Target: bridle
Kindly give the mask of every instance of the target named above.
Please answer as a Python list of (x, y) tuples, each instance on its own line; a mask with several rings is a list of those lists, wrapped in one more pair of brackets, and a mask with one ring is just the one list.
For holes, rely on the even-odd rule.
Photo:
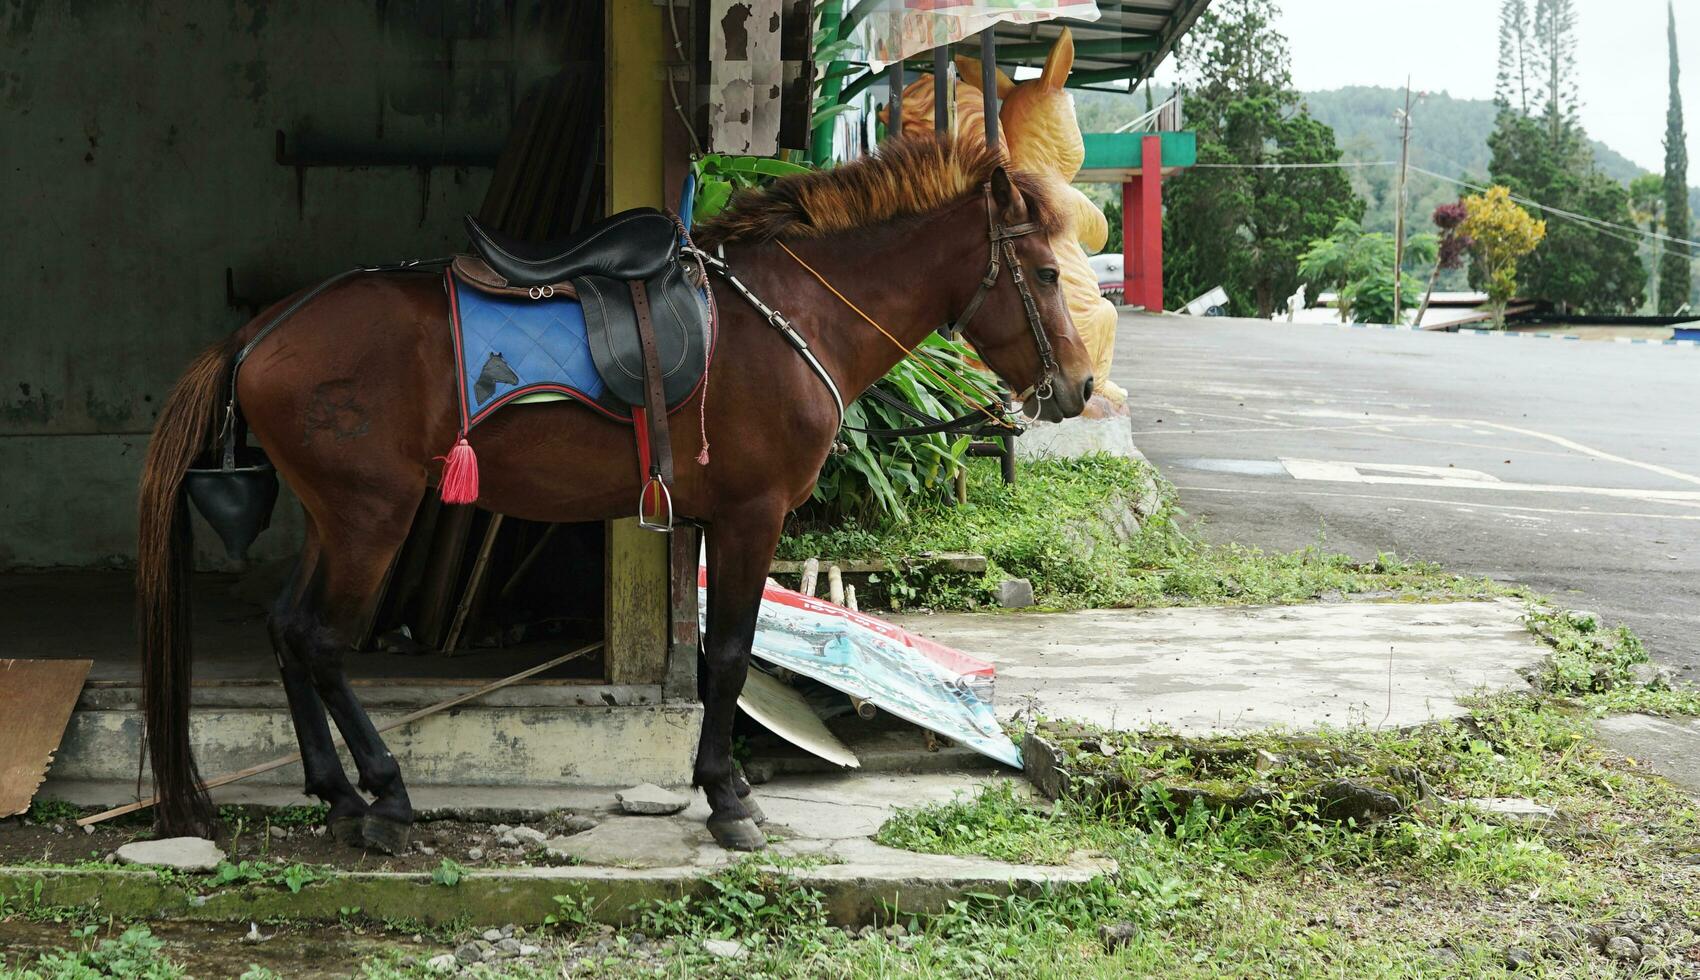
[(1016, 399), (1023, 402), (1032, 397), (1042, 400), (1052, 396), (1052, 383), (1056, 370), (1053, 348), (1045, 334), (1023, 267), (1015, 248), (1015, 240), (1039, 230), (1038, 224), (1034, 222), (1006, 225), (999, 223), (990, 181), (982, 185), (988, 220), (989, 256), (987, 272), (962, 314), (939, 331), (951, 340), (961, 333), (979, 310), (1000, 276), (999, 246), (1008, 260), (1011, 277), (1020, 296), (1041, 364), (1040, 378)]
[[(1024, 402), (1030, 398), (1040, 400), (1051, 397), (1057, 367), (1052, 346), (1047, 338), (1021, 262), (1015, 247), (1015, 240), (1040, 229), (1034, 221), (1011, 225), (999, 224), (991, 184), (989, 180), (981, 185), (986, 207), (990, 250), (987, 271), (963, 312), (938, 332), (953, 340), (975, 316), (1001, 275), (1000, 247), (1007, 261), (1012, 279), (1021, 298), (1040, 362), (1040, 377), (1015, 399)], [(831, 395), (837, 408), (840, 428), (844, 427), (845, 407), (840, 389), (824, 366), (816, 358), (805, 339), (782, 313), (765, 303), (734, 273), (725, 260), (723, 245), (711, 255), (691, 245), (683, 249), (700, 263), (705, 274), (709, 269), (721, 277), (787, 341), (823, 383)], [(819, 272), (781, 242), (779, 246), (838, 298), (897, 345), (907, 355), (912, 352), (828, 282)], [(1006, 427), (1015, 427), (1009, 420), (992, 414), (990, 408), (979, 409)]]

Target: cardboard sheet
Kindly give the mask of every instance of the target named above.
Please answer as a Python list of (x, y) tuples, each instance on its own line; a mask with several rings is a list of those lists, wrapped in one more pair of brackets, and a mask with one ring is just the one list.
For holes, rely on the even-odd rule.
[[(769, 583), (764, 591), (752, 653), (758, 659), (806, 676), (1013, 767), (1021, 767), (1020, 750), (1006, 735), (993, 712), (992, 697), (994, 671), (992, 665), (878, 619)], [(698, 604), (706, 621), (707, 599), (703, 593)], [(699, 588), (705, 589), (706, 573), (699, 569)]]
[(0, 659), (0, 818), (25, 812), (46, 774), (93, 662), (87, 659), (45, 660)]

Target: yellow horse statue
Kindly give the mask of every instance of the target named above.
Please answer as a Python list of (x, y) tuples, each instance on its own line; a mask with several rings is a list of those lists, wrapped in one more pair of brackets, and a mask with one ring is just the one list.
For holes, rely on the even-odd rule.
[[(1101, 296), (1096, 276), (1086, 259), (1089, 253), (1100, 251), (1107, 242), (1108, 226), (1104, 213), (1071, 183), (1084, 162), (1084, 143), (1071, 95), (1063, 88), (1075, 58), (1072, 34), (1065, 28), (1051, 51), (1040, 76), (1017, 84), (1000, 70), (997, 74), (1000, 140), (1014, 166), (1053, 181), (1060, 199), (1071, 201), (1075, 209), (1071, 226), (1052, 241), (1069, 309), (1075, 325), (1093, 358), (1097, 393), (1086, 414), (1100, 416), (1125, 411), (1126, 392), (1110, 379), (1117, 322), (1116, 307)], [(956, 138), (973, 141), (984, 139), (984, 97), (980, 90), (981, 66), (976, 58), (957, 58), (959, 81), (954, 96)], [(934, 80), (927, 74), (904, 88), (902, 126), (905, 133), (933, 130)]]

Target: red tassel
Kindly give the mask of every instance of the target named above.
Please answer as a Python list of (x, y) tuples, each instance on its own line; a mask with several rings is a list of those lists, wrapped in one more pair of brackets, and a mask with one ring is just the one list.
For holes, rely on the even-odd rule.
[(440, 487), (440, 495), (443, 502), (449, 504), (469, 504), (475, 502), (479, 495), (479, 479), (476, 454), (463, 435), (446, 457), (436, 457), (445, 461)]

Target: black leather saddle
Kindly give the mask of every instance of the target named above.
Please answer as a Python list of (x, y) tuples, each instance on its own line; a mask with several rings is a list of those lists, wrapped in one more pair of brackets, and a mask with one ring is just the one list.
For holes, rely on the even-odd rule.
[(542, 295), (576, 297), (582, 308), (587, 347), (607, 391), (597, 401), (614, 413), (648, 406), (645, 358), (634, 285), (642, 285), (648, 329), (653, 338), (665, 407), (672, 410), (692, 395), (707, 369), (711, 343), (707, 300), (700, 286), (690, 281), (680, 251), (680, 234), (673, 218), (660, 210), (645, 208), (622, 212), (565, 238), (547, 243), (525, 242), (481, 227), (469, 214), (465, 221), (475, 249), (497, 280), (457, 264), (461, 280), (487, 292), (538, 300), (541, 287), (553, 287)]
[(470, 214), (464, 220), (474, 248), (487, 264), (513, 286), (528, 287), (556, 284), (586, 276), (596, 276), (625, 281), (647, 281), (677, 259), (679, 243), (676, 227), (671, 216), (650, 207), (623, 211), (561, 239), (545, 242), (526, 242), (482, 227)]

